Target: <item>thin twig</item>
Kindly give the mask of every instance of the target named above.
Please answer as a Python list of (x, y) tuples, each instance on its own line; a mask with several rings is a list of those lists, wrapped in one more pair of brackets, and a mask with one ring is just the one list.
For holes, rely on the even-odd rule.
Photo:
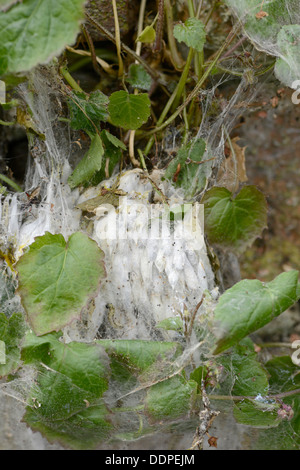
[(101, 73), (99, 65), (97, 61), (97, 57), (95, 51), (94, 45), (91, 37), (88, 31), (82, 23), (81, 28), (88, 44), (90, 50), (93, 67), (96, 73), (100, 76), (101, 76)]
[(156, 30), (156, 35), (155, 42), (153, 47), (153, 51), (156, 52), (160, 52), (162, 47), (163, 26), (164, 24), (164, 0), (159, 0), (158, 7), (158, 16)]

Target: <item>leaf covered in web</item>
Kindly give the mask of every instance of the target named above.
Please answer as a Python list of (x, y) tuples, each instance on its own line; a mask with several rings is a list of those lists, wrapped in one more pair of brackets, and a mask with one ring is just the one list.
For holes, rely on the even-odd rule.
[(107, 96), (97, 89), (89, 95), (85, 93), (73, 91), (70, 96), (68, 102), (70, 113), (70, 125), (75, 130), (84, 130), (90, 133), (95, 134), (99, 126), (100, 121), (107, 121), (108, 117), (107, 107), (109, 100)]
[(26, 328), (23, 313), (14, 313), (8, 318), (2, 313), (0, 313), (0, 378), (8, 375), (15, 371), (21, 365), (20, 355), (21, 342), (25, 333)]
[(103, 393), (107, 390), (110, 372), (109, 361), (107, 355), (101, 346), (95, 343), (91, 344), (76, 342), (65, 343), (60, 340), (61, 334), (50, 334), (38, 337), (28, 332), (22, 352), (22, 358), (25, 364), (32, 365), (38, 369), (37, 377), (27, 400), (28, 404), (24, 420), (32, 429), (40, 431), (51, 441), (56, 440), (77, 449), (93, 447), (111, 434), (112, 428), (109, 418), (109, 412), (102, 399)]

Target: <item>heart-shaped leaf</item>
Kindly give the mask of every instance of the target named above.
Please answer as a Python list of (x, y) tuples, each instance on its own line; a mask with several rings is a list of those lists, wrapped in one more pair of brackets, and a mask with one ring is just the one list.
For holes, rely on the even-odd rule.
[(208, 191), (201, 200), (204, 205), (205, 221), (205, 229), (210, 242), (223, 248), (230, 249), (238, 253), (244, 250), (247, 246), (251, 245), (256, 238), (261, 235), (262, 230), (267, 226), (267, 204), (264, 195), (254, 186), (245, 186), (235, 198), (230, 191), (225, 188), (215, 187)]
[(112, 123), (117, 126), (127, 129), (137, 129), (143, 125), (148, 119), (150, 115), (150, 101), (148, 95), (145, 93), (135, 95), (127, 93), (128, 92), (122, 90), (113, 93), (110, 97), (109, 107), (108, 107)]
[(101, 280), (105, 273), (103, 259), (103, 253), (95, 242), (82, 232), (77, 232), (71, 235), (67, 242), (61, 234), (54, 235), (46, 231), (44, 236), (37, 237), (28, 250), (19, 260), (16, 265), (19, 279), (18, 291), (21, 297), (22, 303), (27, 313), (30, 324), (37, 335), (41, 335), (53, 331), (57, 331), (74, 319), (78, 318), (82, 309), (90, 298), (96, 295)]
[(297, 301), (297, 293), (298, 271), (291, 271), (280, 274), (272, 281), (265, 284), (258, 280), (244, 280), (239, 282), (222, 294), (215, 310), (215, 333), (217, 340), (217, 344), (214, 354), (218, 354), (229, 348), (238, 342), (246, 336), (262, 327), (268, 323), (274, 318), (286, 310)]

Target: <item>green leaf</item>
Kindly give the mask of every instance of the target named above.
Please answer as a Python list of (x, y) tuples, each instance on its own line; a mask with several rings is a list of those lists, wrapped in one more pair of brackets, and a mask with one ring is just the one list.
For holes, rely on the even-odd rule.
[(234, 385), (232, 389), (232, 395), (239, 396), (244, 396), (259, 395), (264, 396), (268, 394), (269, 390), (268, 372), (266, 370), (257, 360), (257, 356), (254, 349), (250, 348), (245, 344), (238, 345), (234, 347), (231, 356), (230, 372), (234, 378)]
[(126, 150), (126, 145), (116, 137), (105, 130), (101, 131), (101, 136), (102, 142), (104, 146), (104, 153), (102, 159), (103, 163), (100, 170), (96, 172), (89, 182), (90, 186), (96, 186), (102, 181), (106, 179), (111, 176), (115, 168), (120, 162), (122, 155), (121, 149)]
[(203, 23), (198, 19), (194, 18), (190, 18), (183, 24), (181, 23), (174, 26), (174, 36), (179, 42), (183, 42), (189, 47), (191, 47), (200, 52), (202, 51), (206, 40), (206, 36), (205, 27)]
[(35, 333), (39, 335), (58, 330), (79, 316), (82, 309), (91, 297), (97, 294), (99, 284), (105, 273), (103, 259), (103, 253), (94, 241), (82, 232), (76, 232), (69, 237), (67, 243), (61, 234), (54, 235), (46, 231), (44, 236), (36, 237), (34, 242), (30, 246), (28, 251), (21, 257), (16, 265), (19, 279), (18, 291), (21, 297), (22, 303), (27, 313), (29, 321)]
[(150, 101), (148, 95), (145, 93), (135, 95), (127, 93), (126, 91), (121, 90), (111, 94), (110, 98), (109, 107), (108, 107), (112, 123), (117, 126), (127, 129), (138, 129), (147, 121), (150, 115)]
[(20, 357), (20, 348), (26, 329), (24, 317), (21, 313), (14, 313), (9, 319), (2, 313), (0, 313), (0, 337), (1, 349), (0, 374), (0, 378), (8, 375), (17, 370), (21, 364)]
[(72, 189), (82, 184), (89, 182), (95, 174), (97, 172), (101, 169), (102, 163), (102, 158), (104, 154), (104, 150), (100, 136), (96, 133), (91, 140), (91, 144), (89, 149), (82, 159), (78, 164), (68, 179), (68, 184)]
[(261, 428), (268, 428), (275, 427), (279, 425), (281, 421), (277, 414), (279, 406), (274, 400), (262, 399), (261, 400), (259, 396), (256, 401), (247, 399), (238, 403), (234, 405), (233, 414), (238, 423), (250, 426)]
[(152, 83), (152, 79), (150, 75), (149, 75), (141, 64), (131, 64), (129, 68), (129, 70), (127, 80), (134, 88), (137, 88), (143, 90), (147, 90), (147, 92), (150, 88)]
[(128, 149), (127, 148), (125, 144), (115, 136), (108, 132), (109, 131), (103, 130), (105, 131), (102, 131), (101, 135), (105, 134), (105, 136), (107, 139), (113, 146), (118, 148), (118, 147), (124, 150)]
[(99, 125), (99, 121), (107, 121), (108, 117), (107, 108), (109, 98), (99, 90), (98, 90), (89, 95), (81, 92), (72, 92), (68, 101), (68, 104), (70, 112), (70, 125), (75, 130), (84, 130), (94, 135)]
[(197, 383), (192, 380), (187, 381), (182, 377), (177, 375), (173, 377), (165, 380), (152, 386), (148, 391), (146, 399), (146, 409), (149, 416), (152, 421), (155, 421), (163, 419), (176, 419), (188, 414), (192, 408), (197, 389)]
[(0, 12), (0, 28), (2, 37), (0, 49), (0, 74), (7, 73), (15, 73), (29, 70), (40, 63), (46, 63), (55, 55), (59, 55), (67, 44), (73, 44), (80, 29), (80, 22), (84, 19), (83, 6), (86, 0), (73, 0), (70, 4), (70, 0), (25, 0), (21, 3), (14, 4), (7, 12)]
[(106, 354), (99, 344), (94, 343), (88, 344), (73, 342), (66, 344), (60, 341), (60, 334), (50, 334), (38, 337), (28, 332), (22, 352), (22, 357), (25, 364), (34, 365), (38, 368), (38, 373), (28, 399), (29, 404), (24, 419), (34, 430), (39, 430), (50, 440), (57, 440), (74, 448), (84, 448), (93, 447), (111, 433), (111, 425), (108, 420), (109, 413), (101, 397), (108, 388), (108, 382), (110, 373), (109, 360)]
[(205, 227), (210, 243), (239, 253), (243, 252), (246, 247), (252, 244), (255, 239), (260, 236), (262, 231), (267, 225), (267, 204), (264, 195), (254, 186), (244, 186), (235, 199), (230, 191), (225, 188), (215, 187), (206, 192), (201, 201), (204, 205), (205, 223)]
[(218, 354), (229, 348), (251, 333), (257, 330), (268, 323), (274, 318), (283, 312), (296, 302), (297, 296), (296, 292), (298, 279), (298, 271), (290, 271), (279, 275), (272, 281), (268, 283), (263, 283), (258, 280), (244, 280), (239, 282), (222, 294), (215, 310), (215, 333), (217, 340), (217, 344), (214, 354)]
[(145, 27), (145, 28), (141, 33), (136, 40), (136, 42), (149, 43), (153, 43), (155, 39), (156, 35), (155, 29), (154, 29), (152, 25), (149, 25)]

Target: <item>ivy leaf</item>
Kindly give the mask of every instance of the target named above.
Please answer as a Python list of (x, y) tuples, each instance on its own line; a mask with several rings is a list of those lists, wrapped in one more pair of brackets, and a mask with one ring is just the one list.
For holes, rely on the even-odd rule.
[(138, 129), (147, 121), (150, 115), (150, 101), (148, 95), (145, 93), (135, 95), (127, 93), (126, 91), (121, 90), (111, 94), (108, 108), (113, 125), (121, 127), (125, 129)]
[(68, 101), (68, 104), (70, 112), (70, 125), (75, 130), (84, 130), (88, 132), (94, 134), (99, 125), (99, 121), (107, 121), (108, 117), (107, 108), (109, 98), (99, 90), (98, 90), (89, 95), (82, 92), (72, 92)]
[(44, 236), (36, 237), (34, 242), (30, 245), (29, 249), (19, 260), (16, 265), (19, 279), (18, 293), (21, 297), (22, 303), (27, 313), (30, 324), (37, 335), (42, 335), (52, 331), (58, 330), (79, 316), (82, 309), (91, 297), (96, 295), (100, 281), (105, 275), (103, 259), (103, 253), (94, 241), (82, 232), (77, 232), (71, 235), (67, 242), (61, 234), (54, 235), (46, 231)]
[(175, 38), (180, 42), (184, 42), (187, 46), (195, 49), (196, 51), (201, 52), (205, 43), (206, 39), (205, 25), (199, 19), (195, 18), (189, 18), (184, 24), (180, 23), (175, 25), (173, 33)]
[(298, 271), (290, 271), (279, 275), (272, 281), (268, 283), (263, 283), (258, 280), (244, 280), (239, 282), (222, 294), (215, 310), (215, 333), (217, 340), (217, 344), (214, 354), (218, 354), (229, 348), (251, 333), (257, 330), (268, 323), (274, 318), (283, 312), (296, 302), (297, 298), (297, 293)]
[(12, 373), (20, 366), (20, 353), (21, 343), (25, 333), (26, 328), (25, 324), (24, 317), (21, 313), (14, 313), (9, 319), (2, 313), (0, 313), (0, 345), (2, 354), (0, 355), (1, 359), (0, 364), (0, 378)]
[(96, 343), (88, 344), (76, 342), (64, 343), (60, 340), (61, 334), (49, 334), (38, 338), (32, 333), (28, 333), (22, 352), (22, 358), (25, 364), (33, 365), (39, 370), (28, 399), (29, 406), (23, 419), (32, 429), (41, 431), (50, 441), (57, 440), (72, 447), (77, 449), (93, 447), (102, 440), (108, 437), (112, 429), (108, 417), (109, 413), (102, 399), (103, 393), (107, 390), (110, 373), (109, 360), (103, 348)]
[(104, 154), (104, 150), (100, 136), (96, 133), (91, 140), (91, 144), (89, 149), (82, 159), (78, 164), (68, 179), (68, 184), (72, 189), (82, 184), (87, 183), (91, 180), (95, 173), (101, 169), (102, 163), (102, 158)]
[(244, 186), (235, 198), (227, 188), (215, 187), (206, 192), (201, 202), (204, 204), (205, 226), (210, 243), (214, 244), (222, 248), (229, 249), (238, 253), (242, 252), (247, 246), (251, 245), (256, 238), (261, 235), (262, 230), (267, 226), (267, 204), (264, 195), (254, 186)]
[[(80, 29), (80, 23), (84, 17), (83, 6), (86, 0), (73, 0), (71, 4), (68, 0), (25, 0), (12, 6), (5, 12), (0, 12), (0, 28), (2, 35), (2, 39), (0, 49), (0, 74), (7, 73), (15, 73), (29, 70), (40, 63), (46, 63), (55, 55), (59, 55), (66, 45), (73, 44)], [(4, 5), (8, 4), (7, 0)]]
[(152, 83), (152, 79), (150, 75), (149, 75), (141, 64), (131, 64), (129, 68), (129, 70), (127, 80), (132, 86), (132, 87), (148, 91), (150, 88)]

